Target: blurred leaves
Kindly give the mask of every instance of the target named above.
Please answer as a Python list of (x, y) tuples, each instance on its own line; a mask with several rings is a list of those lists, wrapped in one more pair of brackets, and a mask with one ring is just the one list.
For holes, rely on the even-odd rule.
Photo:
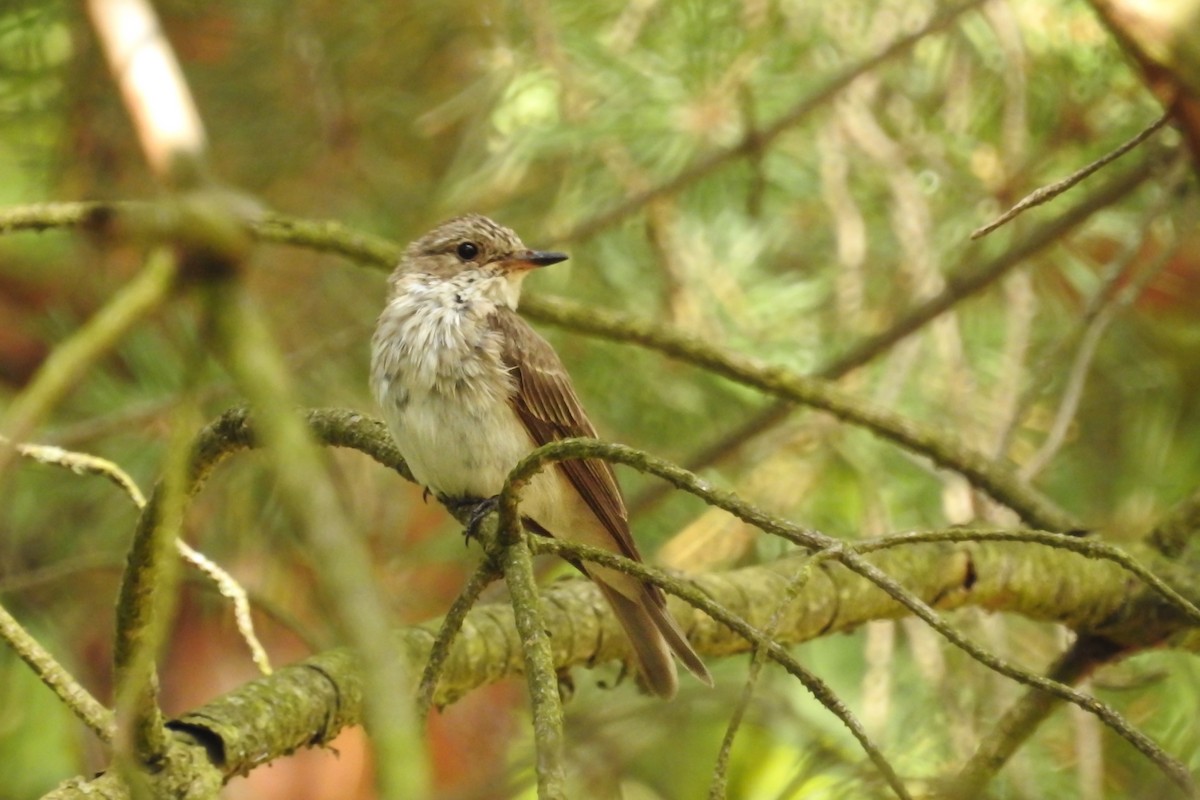
[[(766, 127), (846, 71), (949, 7), (940, 3), (876, 0), (824, 5), (788, 0), (417, 2), (402, 5), (167, 0), (159, 6), (212, 138), (214, 172), (270, 207), (305, 218), (330, 218), (402, 243), (446, 215), (476, 209), (515, 227), (530, 244), (564, 247), (572, 259), (530, 280), (527, 289), (659, 320), (762, 361), (808, 372), (936, 292), (964, 253), (967, 234), (1027, 193), (1103, 155), (1160, 115), (1145, 62), (1122, 51), (1112, 20), (1073, 0), (989, 2), (865, 75), (758, 151), (750, 150), (579, 241), (554, 239)], [(1155, 180), (1028, 261), (1024, 273), (969, 300), (844, 379), (842, 388), (1022, 466), (1046, 441), (1066, 388), (1082, 318), (1153, 264), (1162, 268), (1099, 339), (1065, 439), (1035, 485), (1114, 540), (1134, 540), (1200, 483), (1200, 356), (1195, 182)], [(71, 2), (11, 0), (0, 13), (0, 203), (150, 197), (152, 184), (87, 26)], [(1005, 515), (958, 481), (824, 415), (798, 412), (705, 467), (706, 477), (792, 519), (848, 538)], [(383, 279), (331, 253), (262, 244), (251, 257), (246, 279), (287, 357), (304, 403), (374, 410), (366, 388), (367, 339), (383, 298)], [(630, 346), (549, 329), (602, 435), (683, 462), (760, 411), (765, 402), (747, 389)], [(108, 456), (150, 486), (162, 457), (198, 312), (184, 302), (155, 315), (80, 381), (36, 438)], [(0, 405), (6, 406), (46, 353), (80, 326), (141, 268), (140, 248), (57, 233), (0, 236)], [(336, 455), (336, 482), (398, 615), (428, 616), (446, 608), (471, 566), (453, 525), (416, 490), (351, 454)], [(958, 764), (999, 713), (995, 678), (899, 626), (889, 655), (883, 747), (905, 775), (939, 775)], [(258, 458), (242, 457), (215, 478), (184, 520), (189, 540), (311, 627), (325, 627), (328, 611), (309, 589), (314, 577)], [(781, 679), (760, 687), (749, 729), (734, 750), (730, 796), (861, 796), (861, 757), (809, 698)], [(24, 464), (0, 479), (0, 579), (125, 546), (133, 517), (112, 490)], [(573, 755), (593, 769), (634, 730), (653, 743), (668, 735), (678, 782), (664, 781), (661, 758), (627, 758), (626, 782), (658, 797), (695, 797), (729, 708), (696, 698), (697, 712), (681, 721), (623, 690), (592, 692), (592, 673), (576, 672), (580, 697), (566, 707)], [(82, 605), (111, 608), (117, 573), (93, 566), (70, 578), (17, 593), (100, 696), (107, 685), (107, 632)], [(703, 563), (771, 557), (779, 547), (676, 494), (634, 520), (644, 551), (684, 533), (671, 550)], [(1141, 653), (1128, 668), (1165, 673), (1161, 681), (1101, 694), (1195, 768), (1197, 744), (1175, 711), (1200, 703), (1193, 662), (1179, 653)], [(28, 763), (30, 751), (63, 756), (4, 784), (24, 798), (89, 765), (35, 685), (18, 711), (0, 703), (0, 765)], [(1075, 730), (1055, 716), (997, 783), (996, 793), (1084, 796), (1070, 769)], [(963, 613), (955, 621), (1003, 655), (1042, 669), (1063, 646), (1046, 626)], [(866, 635), (805, 644), (800, 657), (857, 708), (867, 694)], [(1088, 183), (984, 240), (980, 260), (1000, 252), (1092, 191)], [(1117, 794), (1143, 787), (1150, 767), (1104, 733), (1105, 779)], [(519, 744), (479, 759), (499, 797), (520, 791)], [(199, 378), (206, 418), (243, 401), (211, 364)], [(209, 602), (188, 603), (198, 641), (225, 622)], [(267, 635), (293, 659), (302, 651), (280, 627)], [(1147, 147), (1179, 151), (1179, 135), (1164, 130)], [(197, 676), (193, 702), (227, 687)], [(742, 666), (721, 663), (719, 683), (735, 686)], [(629, 496), (653, 483), (622, 470)], [(462, 728), (489, 724), (486, 707)]]

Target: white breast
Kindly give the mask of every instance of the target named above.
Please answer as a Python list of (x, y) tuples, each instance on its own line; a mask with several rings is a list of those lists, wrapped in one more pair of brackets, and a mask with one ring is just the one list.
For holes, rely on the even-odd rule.
[(489, 296), (488, 278), (432, 281), (428, 276), (412, 275), (402, 278), (396, 292), (382, 314), (373, 340), (371, 381), (373, 390), (396, 442), (417, 480), (437, 493), (449, 496), (489, 497), (498, 493), (508, 472), (534, 445), (510, 405), (509, 398), (516, 388), (502, 361), (500, 335), (486, 323), (497, 305)]

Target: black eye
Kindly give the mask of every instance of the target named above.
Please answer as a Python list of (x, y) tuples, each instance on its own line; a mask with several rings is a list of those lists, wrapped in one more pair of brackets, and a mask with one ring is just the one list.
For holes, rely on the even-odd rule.
[(479, 253), (479, 248), (474, 242), (463, 242), (457, 246), (456, 251), (457, 255), (464, 261), (472, 261)]

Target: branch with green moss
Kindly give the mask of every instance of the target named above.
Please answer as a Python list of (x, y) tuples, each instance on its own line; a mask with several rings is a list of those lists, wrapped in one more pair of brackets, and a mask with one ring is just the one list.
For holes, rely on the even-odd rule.
[[(700, 653), (717, 657), (764, 645), (798, 677), (805, 674), (779, 645), (852, 629), (868, 621), (908, 615), (913, 600), (943, 611), (969, 604), (1054, 621), (1107, 638), (1125, 651), (1147, 646), (1195, 625), (1195, 614), (1152, 588), (1127, 579), (1136, 562), (1124, 563), (1102, 544), (1036, 532), (948, 530), (844, 546), (847, 552), (860, 548), (860, 565), (841, 564), (823, 536), (771, 518), (729, 494), (714, 491), (691, 475), (630, 450), (622, 460), (639, 463), (716, 504), (824, 554), (818, 569), (810, 558), (792, 558), (767, 566), (680, 581), (616, 559), (612, 565), (652, 578), (708, 615), (672, 600), (673, 607)], [(465, 615), (460, 636), (448, 650), (433, 701), (443, 705), (484, 683), (527, 671), (527, 663), (513, 608), (486, 604)], [(553, 645), (554, 669), (629, 657), (627, 642), (591, 584), (578, 582), (558, 584), (542, 593), (543, 623)], [(405, 471), (381, 424), (349, 411), (311, 411), (306, 416), (311, 429), (324, 443), (357, 447), (394, 470)], [(229, 454), (257, 444), (247, 412), (238, 409), (206, 427), (192, 451), (193, 491)], [(433, 626), (408, 630), (399, 637), (411, 675), (428, 657), (435, 638)], [(176, 724), (195, 738), (199, 727), (220, 738), (220, 730), (238, 731), (241, 723), (207, 707)], [(254, 746), (255, 763), (303, 744), (326, 740), (309, 728), (300, 743), (290, 737), (301, 727), (281, 721), (281, 730), (293, 731), (271, 745)], [(613, 456), (626, 449), (578, 439), (558, 446), (564, 454), (581, 447), (581, 454)], [(894, 588), (862, 580), (862, 563), (903, 586), (910, 605), (898, 599)], [(323, 680), (352, 682), (334, 693), (339, 698), (361, 694), (355, 671), (335, 679), (320, 665)], [(579, 555), (579, 548), (551, 539), (531, 541), (538, 551)], [(1200, 596), (1196, 576), (1175, 575), (1175, 587), (1187, 597)], [(222, 766), (233, 774), (250, 766), (235, 757)], [(782, 611), (777, 600), (791, 592), (796, 599)], [(326, 713), (307, 709), (299, 719), (325, 718)], [(589, 553), (587, 559), (615, 558), (609, 554)], [(255, 682), (256, 687), (271, 686), (272, 677)], [(808, 574), (802, 583), (794, 580), (798, 569)], [(1034, 676), (1021, 676), (1034, 685), (1044, 684)], [(200, 721), (215, 718), (221, 723), (210, 727)], [(760, 633), (765, 628), (775, 629), (769, 640)], [(231, 752), (223, 742), (216, 752)], [(230, 706), (242, 708), (244, 697)], [(1142, 748), (1156, 747), (1142, 739)], [(1167, 769), (1178, 774), (1168, 758)]]
[[(942, 612), (969, 606), (1061, 623), (1079, 629), (1122, 634), (1122, 649), (1150, 645), (1168, 629), (1149, 630), (1135, 642), (1135, 626), (1105, 626), (1110, 621), (1130, 620), (1152, 601), (1120, 565), (1039, 544), (1006, 542), (916, 542), (863, 557), (914, 595)], [(329, 742), (342, 727), (361, 721), (362, 684), (356, 660), (345, 650), (333, 650), (261, 678), (168, 724), (176, 739), (212, 754), (213, 763), (228, 779), (297, 749)], [(755, 645), (746, 632), (768, 628), (779, 601), (808, 557), (792, 557), (767, 565), (679, 580), (666, 577), (663, 585), (721, 607), (746, 623), (741, 633), (672, 597), (671, 608), (699, 652), (709, 659), (747, 652)], [(840, 564), (826, 563), (812, 573), (778, 621), (772, 649), (857, 628), (871, 620), (900, 618), (910, 613), (899, 602)], [(461, 632), (448, 655), (433, 701), (438, 706), (450, 703), (479, 686), (526, 672), (523, 647), (511, 604), (477, 605), (464, 619)], [(560, 581), (540, 592), (544, 628), (551, 642), (555, 670), (631, 657), (627, 643), (616, 620), (608, 613), (598, 590), (587, 580)], [(432, 648), (437, 622), (402, 630), (395, 636), (408, 674), (415, 678)], [(568, 550), (560, 541), (535, 539), (532, 543), (543, 551)], [(1200, 578), (1185, 593), (1200, 597)], [(71, 791), (55, 797), (83, 796), (73, 782)]]

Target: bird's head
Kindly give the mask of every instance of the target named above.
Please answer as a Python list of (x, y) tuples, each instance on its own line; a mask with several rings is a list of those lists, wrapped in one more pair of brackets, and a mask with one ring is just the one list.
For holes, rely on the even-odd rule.
[(393, 276), (394, 281), (411, 274), (427, 274), (437, 278), (448, 279), (474, 271), (480, 273), (480, 277), (505, 277), (516, 293), (526, 274), (533, 269), (561, 262), (569, 257), (564, 253), (533, 250), (525, 245), (514, 231), (482, 215), (469, 214), (445, 221), (409, 245)]

